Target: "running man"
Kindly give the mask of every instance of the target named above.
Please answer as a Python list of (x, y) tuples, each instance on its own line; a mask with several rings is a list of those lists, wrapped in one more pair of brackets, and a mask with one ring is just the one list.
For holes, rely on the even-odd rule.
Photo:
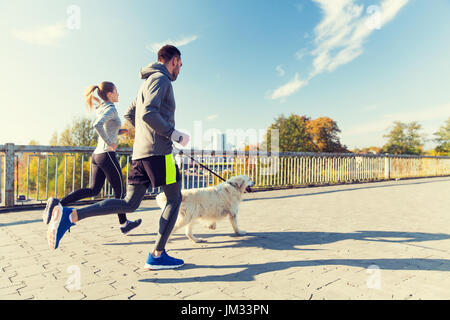
[[(111, 82), (104, 81), (98, 85), (87, 87), (85, 94), (85, 100), (88, 111), (96, 111), (96, 119), (93, 125), (99, 136), (97, 146), (92, 155), (91, 184), (89, 188), (84, 188), (76, 190), (60, 200), (52, 197), (48, 199), (46, 208), (43, 213), (43, 223), (49, 224), (53, 208), (59, 203), (64, 207), (81, 199), (98, 196), (107, 178), (114, 191), (115, 198), (122, 199), (125, 197), (125, 187), (120, 166), (116, 156), (117, 140), (118, 135), (129, 133), (127, 129), (120, 129), (121, 122), (114, 104), (119, 101), (118, 96), (117, 87)], [(141, 219), (134, 221), (127, 220), (126, 214), (118, 214), (120, 229), (123, 234), (127, 234), (133, 229), (140, 225)], [(95, 90), (100, 98), (95, 97)]]
[(149, 253), (148, 258), (144, 267), (152, 270), (177, 268), (184, 264), (183, 260), (170, 257), (165, 250), (165, 245), (176, 222), (181, 201), (181, 175), (172, 155), (172, 140), (186, 146), (189, 141), (189, 136), (176, 130), (174, 121), (175, 103), (173, 90), (171, 82), (176, 80), (180, 71), (182, 64), (180, 51), (175, 46), (167, 45), (158, 50), (158, 61), (141, 69), (141, 77), (144, 81), (135, 100), (128, 110), (125, 116), (136, 128), (132, 159), (132, 168), (129, 173), (126, 199), (108, 199), (80, 209), (67, 208), (59, 205), (54, 208), (47, 234), (48, 243), (51, 249), (57, 248), (63, 236), (76, 222), (90, 217), (116, 213), (127, 213), (134, 212), (139, 206), (149, 186), (157, 187), (161, 186), (167, 198), (167, 203), (161, 214), (158, 233), (153, 251)]

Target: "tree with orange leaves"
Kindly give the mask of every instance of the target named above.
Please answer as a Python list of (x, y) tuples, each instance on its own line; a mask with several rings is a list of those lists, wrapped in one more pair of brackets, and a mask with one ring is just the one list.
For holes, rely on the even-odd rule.
[(271, 148), (272, 130), (278, 130), (279, 140), (279, 151), (284, 152), (325, 152), (334, 153), (349, 152), (345, 146), (341, 144), (338, 135), (340, 131), (335, 121), (327, 117), (322, 117), (312, 120), (309, 117), (292, 114), (288, 118), (281, 114), (275, 121), (269, 128), (266, 135), (266, 139), (264, 143), (264, 147)]
[(338, 153), (349, 152), (346, 147), (342, 145), (338, 136), (341, 131), (338, 127), (335, 121), (328, 117), (321, 117), (316, 119), (307, 121), (307, 130), (311, 136), (313, 142), (316, 147), (316, 151), (319, 152)]

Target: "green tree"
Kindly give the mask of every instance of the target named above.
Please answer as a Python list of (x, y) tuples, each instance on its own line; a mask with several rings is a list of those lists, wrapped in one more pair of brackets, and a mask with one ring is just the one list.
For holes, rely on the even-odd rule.
[(388, 139), (387, 143), (383, 146), (382, 150), (386, 153), (397, 154), (405, 154), (418, 155), (423, 154), (424, 138), (420, 133), (421, 127), (419, 123), (415, 121), (408, 123), (403, 123), (399, 121), (395, 121), (389, 133), (385, 134), (383, 137)]
[(382, 148), (375, 146), (369, 146), (371, 147), (366, 147), (359, 149), (361, 148), (356, 148), (353, 150), (352, 151), (353, 153), (370, 154), (378, 154), (382, 153)]
[(32, 145), (36, 146), (40, 144), (39, 143), (37, 140), (30, 140), (28, 144), (28, 145)]
[(71, 129), (70, 125), (67, 125), (65, 130), (61, 133), (58, 143), (59, 145), (64, 146), (71, 146), (75, 145), (74, 141), (72, 139), (71, 133)]
[(61, 134), (59, 141), (59, 145), (66, 146), (96, 146), (98, 137), (98, 133), (96, 131), (93, 126), (94, 120), (84, 117), (80, 118), (76, 118), (72, 125), (68, 125), (66, 128)]
[(347, 148), (340, 143), (338, 135), (341, 132), (337, 125), (337, 123), (330, 118), (326, 117), (322, 117), (312, 120), (308, 117), (291, 114), (288, 118), (281, 114), (268, 129), (263, 147), (270, 152), (270, 147), (272, 136), (272, 131), (276, 129), (279, 135), (279, 152), (348, 152)]
[(118, 136), (118, 146), (121, 147), (132, 148), (134, 143), (135, 131), (135, 129), (129, 121), (126, 121), (123, 127), (123, 128), (128, 130), (129, 133), (127, 134), (123, 134)]
[(434, 140), (437, 144), (435, 150), (438, 154), (443, 155), (450, 155), (450, 116), (445, 123), (440, 127), (439, 131), (435, 132), (434, 135), (436, 137)]
[(58, 135), (56, 131), (52, 134), (52, 136), (49, 142), (50, 146), (57, 146), (58, 144)]
[[(54, 167), (56, 159), (52, 159), (49, 169), (49, 182), (51, 187), (50, 190), (53, 190), (56, 182), (58, 185), (58, 196), (60, 197), (64, 196), (64, 172), (66, 172), (66, 194), (71, 191), (74, 181), (75, 183), (75, 188), (79, 188), (81, 185), (81, 170), (83, 170), (83, 185), (86, 186), (89, 182), (89, 159), (90, 155), (84, 155), (84, 160), (83, 169), (81, 166), (82, 162), (81, 160), (82, 154), (57, 154), (58, 162), (58, 181), (55, 181), (55, 169)], [(56, 132), (51, 136), (50, 145), (71, 146), (96, 146), (98, 138), (98, 134), (93, 126), (94, 120), (86, 117), (78, 117), (80, 118), (75, 118), (71, 125), (67, 125), (64, 131), (60, 134), (59, 139)], [(74, 178), (74, 158), (75, 160), (75, 181)]]
[(268, 151), (271, 151), (272, 140), (276, 136), (272, 134), (273, 130), (278, 130), (279, 146), (279, 152), (315, 152), (317, 149), (313, 142), (311, 134), (308, 131), (308, 122), (310, 119), (305, 116), (301, 116), (293, 114), (286, 118), (283, 114), (277, 117), (275, 121), (268, 129), (263, 147)]

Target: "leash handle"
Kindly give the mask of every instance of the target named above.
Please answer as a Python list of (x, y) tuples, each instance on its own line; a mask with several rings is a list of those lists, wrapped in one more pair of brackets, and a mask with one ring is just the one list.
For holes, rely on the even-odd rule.
[(194, 161), (196, 162), (205, 169), (210, 172), (217, 177), (223, 181), (226, 182), (226, 180), (220, 176), (210, 169), (208, 168), (198, 161), (191, 156), (185, 155), (182, 150), (179, 149), (174, 146), (172, 141), (172, 146), (173, 148), (178, 150), (180, 154), (184, 156), (188, 156), (190, 158)]

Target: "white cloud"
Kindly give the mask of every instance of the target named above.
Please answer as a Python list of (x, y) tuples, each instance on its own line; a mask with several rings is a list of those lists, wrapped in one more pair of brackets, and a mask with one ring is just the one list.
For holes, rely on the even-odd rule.
[[(321, 21), (314, 29), (314, 43), (315, 47), (310, 53), (313, 58), (313, 69), (304, 81), (299, 80), (285, 85), (275, 90), (272, 99), (283, 98), (293, 94), (310, 81), (314, 77), (324, 72), (331, 72), (335, 70), (340, 66), (351, 62), (363, 53), (363, 44), (373, 31), (380, 28), (395, 18), (399, 11), (407, 4), (409, 0), (380, 0), (380, 5), (372, 5), (364, 10), (364, 5), (358, 5), (355, 0), (314, 0), (319, 6), (323, 13), (323, 17)], [(307, 53), (301, 50), (296, 53), (297, 60), (300, 59)]]
[(305, 48), (304, 48), (300, 50), (295, 53), (295, 55), (297, 59), (297, 60), (301, 60), (307, 53), (307, 49)]
[(208, 115), (207, 118), (208, 121), (210, 121), (214, 120), (218, 118), (218, 114), (211, 114), (213, 115)]
[(177, 47), (181, 47), (186, 45), (198, 39), (198, 35), (192, 35), (194, 36), (185, 37), (178, 40), (173, 40), (169, 39), (165, 41), (161, 42), (153, 43), (147, 46), (147, 49), (151, 51), (152, 52), (157, 53), (160, 49), (162, 47), (167, 44), (173, 45), (173, 46)]
[(310, 75), (310, 79), (315, 76), (325, 71), (333, 71), (338, 67), (352, 61), (363, 53), (363, 44), (373, 31), (380, 28), (394, 18), (403, 6), (407, 4), (409, 0), (382, 0), (379, 6), (373, 5), (368, 8), (364, 12), (364, 6), (355, 4), (355, 0), (338, 0), (334, 1), (322, 0), (314, 0), (320, 7), (324, 13), (324, 17), (314, 31), (316, 48), (312, 51), (312, 55), (315, 57), (313, 63), (314, 69)]
[(281, 77), (285, 75), (285, 70), (280, 66), (282, 65), (278, 65), (277, 67), (276, 65), (276, 70), (278, 74), (278, 76), (282, 76)]
[(443, 123), (450, 115), (450, 103), (444, 104), (436, 107), (430, 108), (426, 108), (418, 110), (405, 112), (401, 113), (388, 114), (383, 117), (393, 120), (392, 121), (397, 119), (400, 121), (417, 121), (421, 122), (422, 121), (437, 120), (442, 119)]
[(276, 99), (282, 99), (287, 97), (291, 95), (297, 91), (302, 87), (307, 84), (307, 82), (299, 79), (299, 75), (300, 74), (296, 73), (294, 79), (285, 84), (274, 91), (271, 95), (271, 99), (275, 100)]
[(362, 112), (366, 112), (375, 111), (377, 109), (377, 105), (368, 105), (366, 106), (361, 108), (360, 111)]
[(404, 112), (387, 114), (381, 115), (378, 119), (359, 124), (352, 126), (347, 129), (343, 128), (342, 131), (342, 137), (348, 140), (361, 138), (361, 135), (370, 135), (372, 138), (375, 137), (379, 140), (381, 140), (383, 136), (392, 125), (394, 121), (408, 122), (417, 121), (422, 126), (424, 133), (431, 136), (434, 132), (438, 131), (439, 128), (450, 115), (450, 103), (445, 104), (430, 108), (426, 108)]
[(65, 25), (61, 23), (58, 23), (53, 25), (40, 26), (22, 29), (12, 29), (12, 35), (16, 38), (33, 45), (50, 46), (57, 45), (67, 34), (67, 29)]

